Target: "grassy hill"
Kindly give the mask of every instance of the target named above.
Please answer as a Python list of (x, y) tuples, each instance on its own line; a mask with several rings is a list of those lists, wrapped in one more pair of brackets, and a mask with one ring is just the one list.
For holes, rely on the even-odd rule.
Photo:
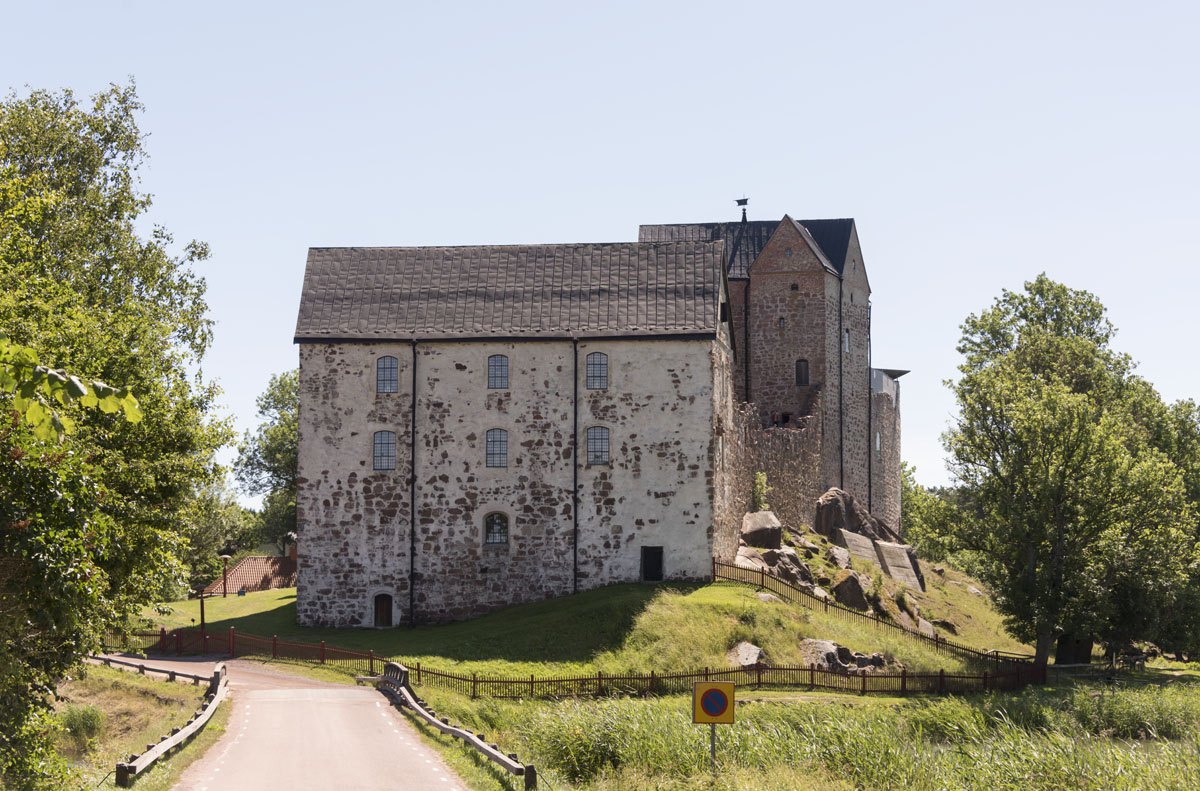
[[(563, 598), (512, 607), (464, 623), (386, 630), (305, 628), (295, 624), (295, 590), (279, 590), (206, 600), (208, 629), (216, 634), (231, 626), (248, 633), (355, 648), (449, 670), (507, 676), (640, 672), (727, 666), (727, 650), (743, 639), (762, 647), (771, 663), (782, 664), (800, 663), (799, 641), (804, 638), (830, 639), (861, 653), (881, 652), (915, 672), (964, 669), (961, 662), (889, 630), (843, 620), (835, 616), (776, 601), (762, 601), (751, 587), (728, 583), (710, 584), (616, 585)], [(979, 647), (1021, 651), (1022, 646), (1006, 634), (985, 595), (970, 594), (967, 585), (983, 591), (977, 582), (949, 569), (942, 576), (931, 573), (928, 592), (904, 592), (929, 617), (945, 618), (956, 625), (959, 640)], [(169, 615), (149, 614), (157, 627), (190, 626), (198, 616), (198, 601), (172, 602)]]

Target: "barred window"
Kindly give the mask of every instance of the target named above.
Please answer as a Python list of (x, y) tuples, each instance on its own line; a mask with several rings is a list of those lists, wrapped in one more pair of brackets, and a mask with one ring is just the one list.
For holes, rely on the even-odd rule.
[(805, 359), (798, 359), (795, 364), (795, 384), (798, 386), (806, 386), (810, 384), (809, 373), (809, 362)]
[(507, 544), (509, 539), (509, 519), (504, 513), (490, 513), (485, 516), (484, 525), (484, 545), (500, 545)]
[(377, 393), (398, 393), (398, 362), (396, 357), (390, 356), (384, 356), (377, 359), (377, 368), (376, 389)]
[(507, 356), (503, 355), (491, 355), (488, 359), (488, 389), (507, 389), (509, 386), (509, 361)]
[(609, 429), (605, 427), (589, 427), (586, 432), (587, 465), (601, 465), (608, 464), (610, 459), (610, 444)]
[(608, 358), (606, 354), (599, 352), (588, 353), (586, 360), (586, 389), (608, 389)]
[(507, 467), (507, 456), (508, 432), (503, 429), (491, 429), (486, 432), (486, 467)]
[(373, 453), (373, 470), (394, 470), (396, 466), (396, 433), (389, 431), (374, 432)]

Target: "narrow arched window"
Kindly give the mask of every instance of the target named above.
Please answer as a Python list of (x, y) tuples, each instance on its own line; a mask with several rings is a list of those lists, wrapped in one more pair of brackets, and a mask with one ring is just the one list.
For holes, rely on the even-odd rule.
[(384, 356), (377, 359), (376, 393), (398, 393), (398, 362), (395, 356)]
[(798, 359), (795, 364), (795, 384), (798, 386), (806, 386), (810, 384), (809, 371), (809, 362), (805, 359)]
[(507, 467), (508, 432), (503, 429), (491, 429), (486, 432), (486, 467)]
[(488, 359), (488, 389), (507, 389), (509, 386), (509, 361), (507, 356), (503, 355), (491, 355)]
[(586, 358), (586, 389), (608, 389), (608, 358), (605, 353), (594, 352), (588, 354)]
[(604, 465), (610, 462), (610, 440), (609, 429), (605, 427), (589, 427), (586, 432), (587, 465)]
[(396, 433), (389, 431), (374, 432), (373, 453), (373, 469), (378, 470), (394, 470), (396, 466)]
[(509, 539), (509, 519), (504, 513), (490, 513), (485, 516), (484, 523), (484, 544), (493, 546), (507, 544)]

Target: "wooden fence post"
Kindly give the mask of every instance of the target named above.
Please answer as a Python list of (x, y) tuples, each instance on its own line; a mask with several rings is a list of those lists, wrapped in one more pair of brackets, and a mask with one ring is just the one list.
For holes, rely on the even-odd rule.
[(368, 649), (369, 669), (369, 675), (374, 675), (374, 666), (375, 660), (374, 656), (373, 649)]
[(179, 630), (175, 630), (175, 636), (176, 652), (177, 656), (182, 654), (182, 636)]
[(236, 658), (236, 640), (235, 627), (231, 626), (228, 631), (228, 652), (231, 658)]
[(471, 698), (473, 699), (477, 698), (478, 690), (478, 686), (477, 673), (473, 671), (472, 675)]
[(756, 682), (756, 688), (760, 688), (762, 684), (762, 666), (761, 662), (755, 662)]
[(760, 568), (759, 572), (760, 576), (760, 580), (759, 587), (763, 588), (767, 587), (765, 585), (766, 579), (765, 570)]
[(325, 665), (326, 659), (326, 644), (323, 639), (320, 643), (320, 663)]
[(416, 663), (417, 679), (417, 683), (419, 686), (422, 682), (422, 677), (421, 662)]
[(815, 689), (815, 683), (816, 663), (812, 662), (809, 669), (810, 671), (810, 689)]
[(531, 698), (535, 697), (535, 676), (531, 672), (529, 685), (530, 695)]
[(984, 692), (988, 691), (989, 686), (988, 679), (988, 673), (985, 669), (982, 674), (982, 684)]
[(944, 669), (940, 669), (939, 672), (938, 688), (939, 694), (944, 694), (945, 690), (945, 673)]
[(276, 659), (278, 656), (278, 640), (277, 635), (272, 635), (272, 659)]
[(704, 677), (705, 681), (709, 681), (709, 667), (705, 665), (704, 672)]
[(649, 694), (654, 694), (656, 686), (655, 679), (655, 674), (654, 670), (651, 670), (649, 675), (650, 679), (649, 686)]
[(168, 649), (167, 648), (167, 632), (165, 627), (160, 628), (160, 632), (159, 649), (160, 653), (166, 653)]
[(906, 697), (907, 691), (907, 679), (906, 668), (901, 668), (901, 695)]
[(597, 670), (597, 696), (599, 697), (603, 696), (603, 675), (602, 671)]

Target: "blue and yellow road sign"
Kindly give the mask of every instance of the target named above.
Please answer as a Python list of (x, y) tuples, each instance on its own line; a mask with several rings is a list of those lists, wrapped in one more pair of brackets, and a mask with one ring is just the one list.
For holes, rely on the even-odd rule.
[(694, 686), (693, 701), (693, 722), (699, 724), (733, 724), (735, 705), (734, 694), (735, 684), (731, 682), (696, 682)]

